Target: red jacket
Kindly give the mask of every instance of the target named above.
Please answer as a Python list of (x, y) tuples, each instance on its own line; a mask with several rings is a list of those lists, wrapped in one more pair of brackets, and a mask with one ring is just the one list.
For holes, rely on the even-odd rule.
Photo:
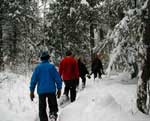
[(64, 57), (60, 63), (59, 68), (59, 73), (62, 77), (63, 80), (72, 80), (80, 78), (79, 77), (79, 71), (77, 61), (71, 56), (67, 56), (65, 57)]

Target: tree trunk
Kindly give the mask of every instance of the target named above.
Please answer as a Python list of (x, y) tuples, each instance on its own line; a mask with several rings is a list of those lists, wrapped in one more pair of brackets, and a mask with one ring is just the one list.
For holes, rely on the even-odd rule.
[(93, 49), (95, 44), (94, 39), (94, 26), (91, 22), (90, 27), (90, 38), (91, 52), (91, 58), (93, 61), (94, 56)]
[[(94, 25), (92, 20), (93, 14), (94, 13), (91, 13), (90, 18), (91, 19), (90, 24), (90, 39), (91, 53), (91, 60), (93, 60), (94, 56), (93, 49), (95, 45), (94, 38)], [(92, 9), (93, 7), (94, 9), (95, 4), (96, 6), (97, 1), (95, 0), (87, 0), (87, 1)]]
[(1, 9), (0, 16), (0, 71), (3, 71), (4, 69), (3, 55), (3, 37), (2, 24), (2, 11)]
[(17, 27), (15, 22), (13, 29), (13, 41), (12, 45), (13, 43), (13, 48), (12, 53), (13, 61), (15, 61), (17, 53), (16, 54), (17, 50), (16, 52), (17, 48)]
[(104, 32), (102, 28), (99, 29), (100, 35), (100, 40), (103, 40), (104, 38)]
[(136, 9), (137, 1), (137, 0), (134, 0), (134, 6)]
[(143, 41), (145, 48), (145, 57), (143, 69), (141, 77), (141, 81), (138, 88), (137, 99), (137, 106), (140, 111), (146, 114), (150, 113), (149, 112), (149, 107), (147, 106), (148, 88), (148, 82), (150, 78), (150, 33), (149, 35), (150, 31), (150, 0), (149, 0), (147, 6), (146, 14), (144, 16), (144, 24), (145, 24), (143, 36)]

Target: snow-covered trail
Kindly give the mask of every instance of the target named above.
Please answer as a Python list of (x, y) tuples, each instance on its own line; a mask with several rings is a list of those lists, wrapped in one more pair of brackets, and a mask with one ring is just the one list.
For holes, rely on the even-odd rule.
[(149, 116), (146, 116), (139, 112), (136, 107), (136, 84), (137, 83), (133, 82), (137, 80), (129, 80), (129, 78), (123, 78), (122, 79), (123, 75), (114, 75), (116, 76), (111, 76), (111, 78), (103, 77), (103, 79), (99, 80), (95, 80), (95, 82), (91, 79), (87, 81), (87, 85), (85, 89), (79, 93), (78, 92), (77, 100), (73, 103), (69, 105), (62, 110), (61, 110), (60, 114), (59, 121), (148, 121), (150, 118)]
[[(87, 84), (85, 89), (77, 93), (77, 100), (73, 103), (70, 104), (63, 108), (60, 108), (59, 115), (59, 121), (150, 121), (150, 116), (147, 116), (139, 112), (136, 107), (136, 92), (137, 80), (130, 80), (127, 74), (121, 74), (119, 75), (113, 75), (109, 77), (103, 76), (102, 80), (96, 79), (94, 83), (93, 78), (87, 80)], [(34, 102), (31, 102), (29, 96), (29, 84), (30, 76), (26, 77), (6, 72), (4, 73), (0, 73), (0, 121), (39, 121), (38, 116), (38, 97), (36, 93)]]

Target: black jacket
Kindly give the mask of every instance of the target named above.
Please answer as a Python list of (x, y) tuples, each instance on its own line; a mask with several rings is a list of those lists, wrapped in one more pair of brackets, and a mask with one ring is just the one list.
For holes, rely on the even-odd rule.
[(89, 73), (84, 63), (83, 64), (79, 58), (78, 62), (79, 72), (80, 77), (85, 76), (86, 74), (90, 74)]
[(92, 63), (92, 68), (91, 66), (92, 70), (92, 73), (101, 71), (102, 73), (103, 69), (103, 68), (101, 60), (99, 58), (95, 58)]

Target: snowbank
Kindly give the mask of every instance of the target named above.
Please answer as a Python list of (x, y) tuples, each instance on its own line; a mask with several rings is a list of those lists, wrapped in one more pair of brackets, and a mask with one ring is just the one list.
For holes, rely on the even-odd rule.
[(0, 121), (33, 121), (37, 116), (37, 106), (36, 104), (31, 102), (29, 96), (29, 79), (24, 77), (25, 76), (18, 75), (8, 72), (3, 72), (5, 73), (0, 73)]

